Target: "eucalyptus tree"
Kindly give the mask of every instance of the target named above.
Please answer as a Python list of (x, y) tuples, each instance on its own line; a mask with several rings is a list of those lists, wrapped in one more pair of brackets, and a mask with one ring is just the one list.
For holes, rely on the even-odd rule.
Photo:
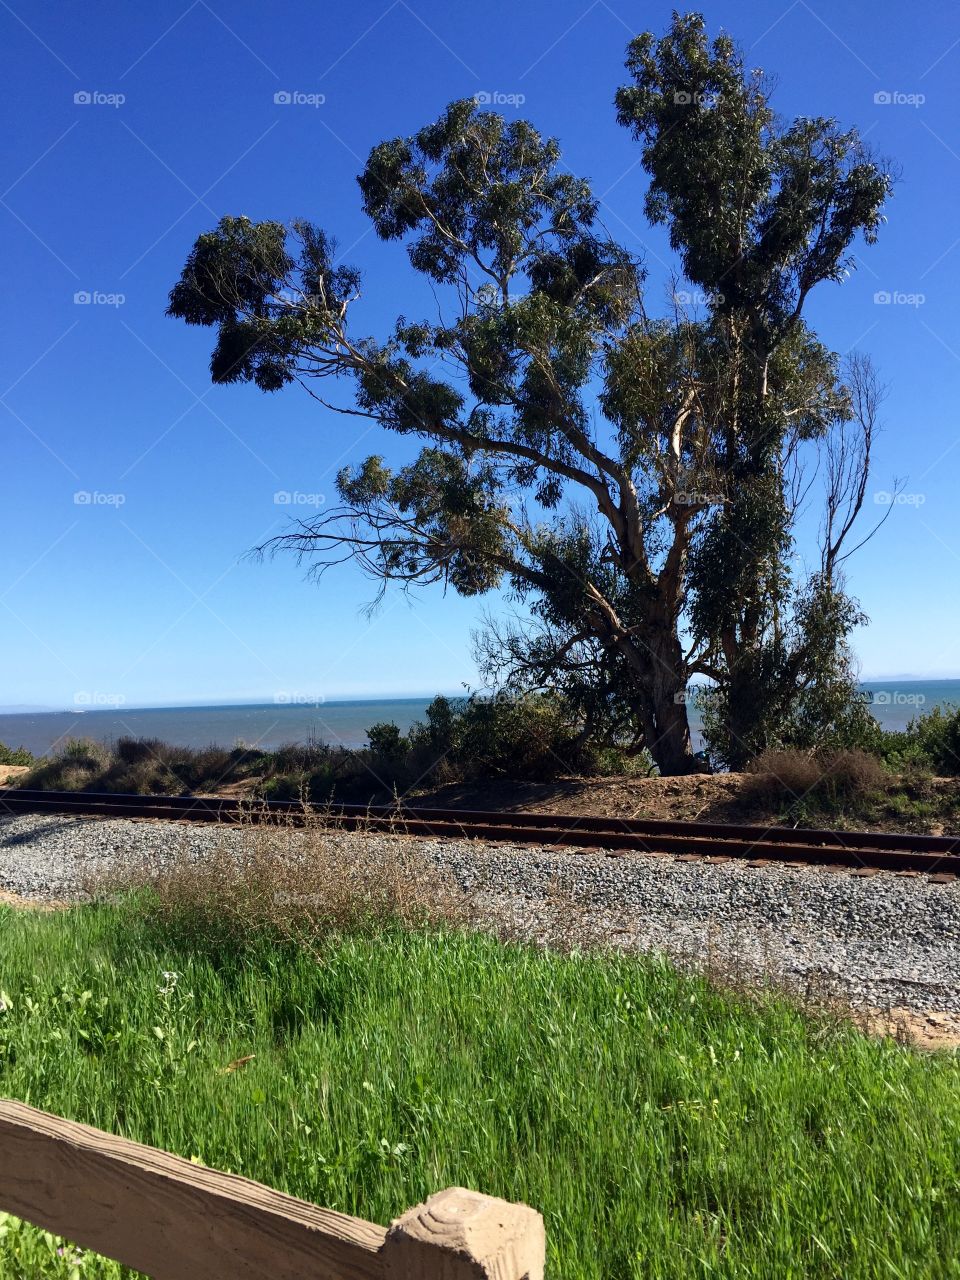
[[(628, 51), (633, 84), (617, 93), (619, 118), (636, 132), (650, 179), (647, 215), (668, 224), (684, 275), (705, 293), (704, 307), (652, 315), (644, 298), (644, 264), (603, 229), (591, 185), (564, 167), (557, 142), (465, 100), (451, 104), (435, 124), (375, 146), (359, 179), (364, 208), (381, 239), (405, 242), (411, 265), (436, 291), (436, 316), (399, 320), (383, 338), (356, 331), (351, 312), (361, 295), (361, 275), (340, 263), (333, 240), (317, 225), (228, 217), (198, 239), (170, 296), (169, 314), (218, 330), (210, 370), (215, 383), (249, 381), (269, 392), (298, 381), (328, 410), (364, 417), (423, 444), (415, 459), (393, 471), (376, 455), (339, 474), (337, 509), (299, 524), (277, 541), (323, 568), (354, 557), (381, 583), (435, 583), (470, 597), (504, 587), (528, 606), (531, 626), (496, 630), (486, 647), (487, 664), (520, 685), (561, 687), (582, 704), (588, 724), (614, 726), (621, 738), (648, 749), (664, 773), (692, 768), (685, 690), (696, 674), (713, 677), (726, 698), (722, 718), (733, 743), (757, 739), (743, 688), (765, 652), (779, 691), (804, 678), (805, 598), (814, 612), (837, 594), (841, 548), (864, 497), (842, 488), (830, 532), (841, 543), (810, 585), (790, 589), (790, 473), (802, 442), (831, 439), (857, 417), (836, 359), (803, 324), (802, 307), (814, 284), (841, 278), (852, 239), (874, 237), (888, 178), (863, 154), (856, 137), (823, 120), (776, 125), (761, 77), (748, 72), (725, 36), (709, 45), (700, 18), (677, 18), (664, 40), (642, 35)], [(851, 445), (842, 456), (869, 463), (869, 449)], [(835, 651), (849, 618), (838, 609)]]
[[(868, 245), (876, 240), (892, 176), (866, 153), (858, 134), (820, 116), (780, 122), (771, 107), (769, 84), (761, 70), (747, 71), (733, 41), (724, 34), (709, 44), (699, 15), (676, 16), (665, 39), (643, 34), (629, 46), (627, 64), (633, 82), (616, 93), (618, 118), (642, 144), (642, 164), (651, 178), (644, 209), (652, 224), (665, 224), (686, 278), (705, 296), (714, 372), (714, 460), (723, 501), (712, 504), (689, 559), (690, 628), (716, 678), (725, 758), (736, 765), (765, 744), (772, 720), (787, 715), (818, 680), (828, 681), (860, 612), (843, 590), (844, 545), (862, 508), (876, 423), (877, 385), (868, 361), (854, 360), (846, 372), (803, 322), (804, 304), (818, 284), (842, 282), (854, 264), (849, 250), (859, 234)], [(819, 567), (803, 582), (789, 572), (797, 491), (788, 481), (803, 442), (822, 443), (826, 474), (826, 519)], [(847, 426), (852, 420), (858, 428), (855, 444)]]

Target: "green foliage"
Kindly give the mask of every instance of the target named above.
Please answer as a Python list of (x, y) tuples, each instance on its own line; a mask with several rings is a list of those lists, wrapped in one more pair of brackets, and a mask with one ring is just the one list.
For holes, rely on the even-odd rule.
[(568, 707), (560, 699), (547, 695), (518, 698), (473, 696), (456, 704), (438, 698), (431, 707), (426, 726), (418, 725), (411, 731), (411, 744), (427, 755), (441, 747), (446, 769), (471, 780), (499, 777), (518, 779), (542, 779), (596, 767), (590, 751), (580, 743), (577, 726)]
[(703, 287), (722, 293), (724, 313), (746, 312), (753, 323), (774, 334), (791, 326), (805, 294), (820, 280), (840, 281), (849, 265), (846, 255), (857, 233), (874, 243), (891, 179), (868, 158), (855, 130), (842, 131), (832, 119), (803, 117), (784, 127), (775, 118), (762, 71), (748, 71), (730, 36), (723, 34), (709, 44), (701, 14), (675, 15), (669, 33), (658, 41), (650, 32), (637, 37), (629, 47), (627, 64), (633, 83), (617, 92), (618, 119), (644, 144), (643, 162), (652, 180), (646, 203), (648, 220), (669, 226), (672, 247), (680, 254), (686, 276)]
[(927, 770), (945, 777), (960, 777), (960, 706), (948, 705), (944, 707), (936, 706), (929, 712), (912, 719), (904, 731), (884, 731), (877, 728), (872, 748), (893, 767), (902, 770)]
[(369, 746), (374, 756), (388, 762), (396, 762), (404, 757), (409, 747), (408, 739), (403, 736), (395, 722), (381, 722), (370, 727), (367, 732)]
[(733, 677), (723, 684), (701, 687), (698, 698), (709, 756), (717, 763), (736, 770), (767, 749), (838, 749), (874, 746), (877, 727), (860, 692), (847, 638), (852, 628), (865, 620), (854, 602), (827, 582), (815, 579), (809, 592), (796, 594), (788, 626), (742, 656)]
[[(889, 1041), (871, 1041), (841, 1022), (810, 1018), (781, 998), (726, 993), (655, 960), (623, 956), (561, 955), (461, 933), (384, 931), (329, 939), (317, 955), (260, 941), (234, 957), (213, 957), (148, 928), (129, 909), (92, 907), (44, 915), (3, 910), (0, 941), (4, 1010), (0, 1015), (0, 1093), (261, 1182), (321, 1205), (383, 1223), (442, 1187), (460, 1185), (536, 1206), (545, 1216), (549, 1275), (574, 1280), (635, 1276), (811, 1277), (950, 1276), (960, 1249), (957, 1152), (960, 1148), (960, 1065), (953, 1055), (920, 1056)], [(76, 1280), (73, 1250), (7, 1218), (0, 1225), (0, 1273)], [(116, 1277), (120, 1269), (81, 1254), (79, 1277)]]
[(495, 113), (479, 111), (471, 99), (453, 102), (439, 120), (408, 139), (397, 138), (374, 147), (359, 180), (365, 210), (382, 240), (400, 239), (415, 231), (421, 234), (407, 246), (413, 266), (440, 284), (456, 282), (465, 258), (490, 251), (493, 275), (511, 276), (518, 258), (528, 251), (529, 234), (546, 222), (560, 246), (578, 238), (596, 216), (597, 204), (587, 182), (561, 170), (559, 146), (555, 140), (544, 141), (526, 120), (509, 123)]
[[(209, 364), (214, 383), (252, 382), (264, 391), (275, 391), (294, 379), (297, 355), (306, 343), (324, 343), (359, 287), (359, 274), (348, 267), (335, 267), (336, 245), (320, 229), (300, 220), (293, 223), (293, 233), (300, 245), (296, 259), (287, 250), (287, 229), (279, 222), (254, 223), (247, 217), (223, 217), (214, 231), (200, 235), (170, 296), (167, 314), (192, 325), (217, 326), (218, 340)], [(290, 281), (296, 269), (296, 285)]]
[(121, 737), (112, 746), (86, 738), (67, 740), (56, 753), (35, 762), (32, 771), (20, 781), (24, 786), (48, 790), (75, 790), (151, 794), (187, 794), (256, 776), (266, 767), (270, 757), (262, 751), (239, 746), (231, 750), (214, 745), (200, 749), (171, 745), (158, 739)]
[[(653, 317), (643, 295), (644, 265), (601, 229), (591, 185), (564, 166), (557, 141), (466, 100), (451, 103), (433, 124), (374, 146), (358, 179), (365, 211), (381, 240), (405, 242), (411, 265), (437, 293), (436, 318), (399, 317), (387, 337), (355, 334), (349, 312), (360, 291), (358, 272), (338, 266), (331, 237), (315, 225), (228, 218), (198, 240), (170, 297), (169, 314), (218, 331), (211, 365), (215, 382), (248, 381), (272, 391), (295, 379), (348, 379), (356, 413), (425, 444), (415, 461), (392, 473), (376, 455), (338, 476), (340, 506), (268, 543), (307, 558), (318, 572), (352, 556), (380, 583), (438, 583), (468, 597), (499, 589), (526, 603), (532, 621), (485, 654), (511, 691), (558, 694), (574, 706), (597, 744), (652, 752), (664, 773), (693, 768), (683, 691), (692, 675), (708, 675), (723, 689), (722, 737), (746, 753), (768, 742), (768, 724), (786, 717), (807, 732), (823, 709), (828, 731), (834, 698), (810, 672), (815, 654), (843, 655), (851, 614), (840, 606), (839, 551), (863, 502), (863, 489), (847, 482), (827, 495), (829, 547), (810, 581), (798, 580), (790, 565), (796, 502), (788, 481), (799, 445), (829, 439), (860, 414), (836, 358), (802, 322), (810, 290), (850, 271), (854, 240), (874, 241), (891, 179), (866, 153), (857, 134), (822, 118), (777, 119), (762, 75), (748, 71), (729, 36), (708, 42), (702, 17), (676, 15), (663, 39), (641, 34), (628, 48), (630, 83), (617, 93), (618, 117), (641, 144), (649, 220), (667, 225), (686, 278), (705, 294), (697, 313)], [(843, 455), (854, 479), (869, 469), (869, 446)]]
[(910, 722), (906, 734), (930, 760), (934, 770), (945, 776), (960, 776), (960, 707), (938, 707)]
[(573, 706), (554, 695), (536, 694), (516, 697), (475, 695), (456, 700), (438, 696), (427, 709), (425, 721), (414, 723), (405, 738), (394, 723), (375, 725), (367, 733), (373, 757), (371, 768), (381, 782), (399, 788), (463, 781), (477, 782), (497, 778), (516, 780), (544, 780), (567, 774), (599, 772), (602, 763), (611, 772), (623, 771), (625, 761), (613, 750), (602, 752), (586, 738)]
[(50, 790), (179, 795), (214, 791), (231, 784), (248, 783), (256, 793), (270, 799), (309, 799), (321, 804), (333, 798), (347, 802), (387, 801), (393, 792), (460, 780), (479, 781), (491, 778), (542, 779), (573, 773), (618, 772), (630, 766), (616, 748), (602, 748), (585, 730), (579, 707), (558, 695), (511, 696), (455, 698), (437, 697), (427, 708), (425, 721), (415, 723), (405, 736), (394, 722), (377, 723), (367, 730), (368, 747), (357, 750), (316, 741), (284, 745), (272, 752), (240, 746), (230, 749), (213, 746), (200, 749), (174, 746), (155, 739), (121, 738), (112, 746), (86, 739), (67, 741), (57, 754), (36, 762), (30, 773), (17, 780), (23, 786)]
[(24, 747), (13, 748), (0, 741), (0, 765), (19, 766), (32, 766), (35, 762), (34, 756)]

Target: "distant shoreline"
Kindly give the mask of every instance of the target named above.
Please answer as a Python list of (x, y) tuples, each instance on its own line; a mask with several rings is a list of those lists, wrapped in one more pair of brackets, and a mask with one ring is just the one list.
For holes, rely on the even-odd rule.
[[(61, 711), (50, 709), (32, 712), (0, 713), (0, 741), (13, 748), (23, 747), (38, 757), (54, 753), (70, 738), (90, 738), (108, 743), (124, 738), (156, 739), (172, 746), (193, 748), (245, 746), (271, 751), (288, 744), (319, 742), (350, 748), (366, 746), (368, 730), (375, 724), (391, 721), (405, 734), (414, 722), (423, 720), (434, 695), (420, 697), (347, 699), (308, 701), (290, 693), (284, 701), (152, 707), (139, 708), (125, 705), (98, 705), (97, 695), (90, 695), (92, 704)], [(960, 679), (945, 681), (866, 681), (859, 687), (870, 696), (870, 711), (884, 729), (901, 730), (914, 718), (940, 704), (960, 704)], [(691, 707), (690, 725), (695, 751), (704, 746), (696, 706)], [(458, 698), (468, 696), (462, 693), (447, 696)]]
[(132, 704), (122, 701), (91, 705), (45, 706), (0, 705), (0, 716), (70, 715), (120, 710), (132, 713), (149, 712), (217, 710), (244, 710), (254, 708), (260, 709), (285, 706), (318, 707), (330, 707), (430, 702), (436, 695), (454, 699), (470, 696), (461, 691), (454, 693), (392, 696), (387, 695), (358, 698), (314, 699), (292, 695), (288, 698), (233, 702), (202, 702), (147, 704)]
[[(261, 709), (297, 706), (304, 708), (316, 708), (413, 703), (421, 704), (439, 696), (455, 699), (469, 697), (465, 691), (441, 692), (392, 696), (388, 694), (351, 698), (314, 699), (292, 694), (287, 697), (258, 700), (148, 704), (130, 704), (124, 701), (109, 701), (99, 705), (37, 706), (20, 704), (0, 705), (0, 717), (85, 714), (101, 712), (150, 713), (185, 711), (219, 711)], [(872, 692), (899, 689), (906, 686), (957, 685), (957, 699), (960, 701), (960, 677), (911, 677), (873, 677), (859, 682), (859, 689)]]

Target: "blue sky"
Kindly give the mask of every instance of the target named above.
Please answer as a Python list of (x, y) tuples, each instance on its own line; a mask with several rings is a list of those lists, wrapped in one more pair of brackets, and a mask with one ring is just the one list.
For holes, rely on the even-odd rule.
[[(83, 5), (0, 0), (5, 113), (2, 203), (4, 341), (0, 350), (1, 704), (73, 705), (79, 693), (137, 704), (274, 697), (279, 691), (326, 698), (456, 690), (475, 681), (469, 634), (497, 599), (469, 602), (427, 590), (411, 600), (394, 591), (371, 620), (361, 611), (374, 589), (353, 567), (341, 568), (315, 587), (291, 561), (252, 564), (242, 553), (283, 527), (291, 512), (274, 495), (298, 493), (297, 515), (332, 493), (336, 469), (375, 450), (401, 462), (414, 446), (323, 410), (297, 389), (267, 398), (252, 388), (211, 388), (207, 374), (211, 334), (164, 318), (165, 299), (195, 238), (226, 212), (286, 220), (303, 215), (322, 224), (366, 275), (363, 322), (382, 334), (401, 310), (415, 315), (423, 294), (399, 245), (378, 243), (362, 214), (355, 178), (371, 145), (433, 120), (450, 99), (485, 92), (561, 140), (569, 167), (593, 179), (607, 228), (648, 259), (650, 298), (666, 297), (670, 256), (662, 232), (645, 226), (639, 148), (615, 122), (612, 102), (630, 35), (669, 24), (671, 5), (579, 0), (493, 0), (475, 5), (403, 0), (334, 4), (193, 1)], [(960, 136), (955, 105), (960, 68), (960, 11), (938, 3), (728, 3), (703, 5), (711, 30), (725, 27), (749, 52), (749, 62), (778, 75), (775, 105), (785, 116), (827, 114), (856, 126), (903, 170), (879, 244), (859, 255), (860, 268), (843, 287), (821, 286), (808, 314), (834, 349), (870, 352), (889, 388), (871, 492), (882, 496), (900, 479), (904, 497), (877, 538), (851, 563), (850, 581), (872, 621), (855, 639), (865, 676), (960, 675), (957, 502), (960, 378)], [(322, 102), (275, 102), (282, 93)]]

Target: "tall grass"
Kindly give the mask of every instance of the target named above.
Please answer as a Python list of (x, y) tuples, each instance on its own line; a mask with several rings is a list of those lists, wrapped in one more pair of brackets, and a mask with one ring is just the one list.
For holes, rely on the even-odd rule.
[[(868, 1041), (843, 1023), (812, 1020), (784, 1000), (732, 995), (652, 960), (534, 950), (451, 928), (326, 928), (308, 949), (254, 927), (242, 948), (172, 928), (176, 913), (147, 911), (141, 900), (42, 915), (0, 909), (0, 1093), (262, 1181), (322, 1204), (382, 1222), (441, 1187), (457, 1183), (535, 1205), (546, 1217), (551, 1277), (615, 1280), (628, 1277), (946, 1277), (960, 1275), (960, 1069), (951, 1057), (922, 1058), (892, 1043)], [(119, 1269), (8, 1220), (0, 1225), (0, 1275), (116, 1276)]]

